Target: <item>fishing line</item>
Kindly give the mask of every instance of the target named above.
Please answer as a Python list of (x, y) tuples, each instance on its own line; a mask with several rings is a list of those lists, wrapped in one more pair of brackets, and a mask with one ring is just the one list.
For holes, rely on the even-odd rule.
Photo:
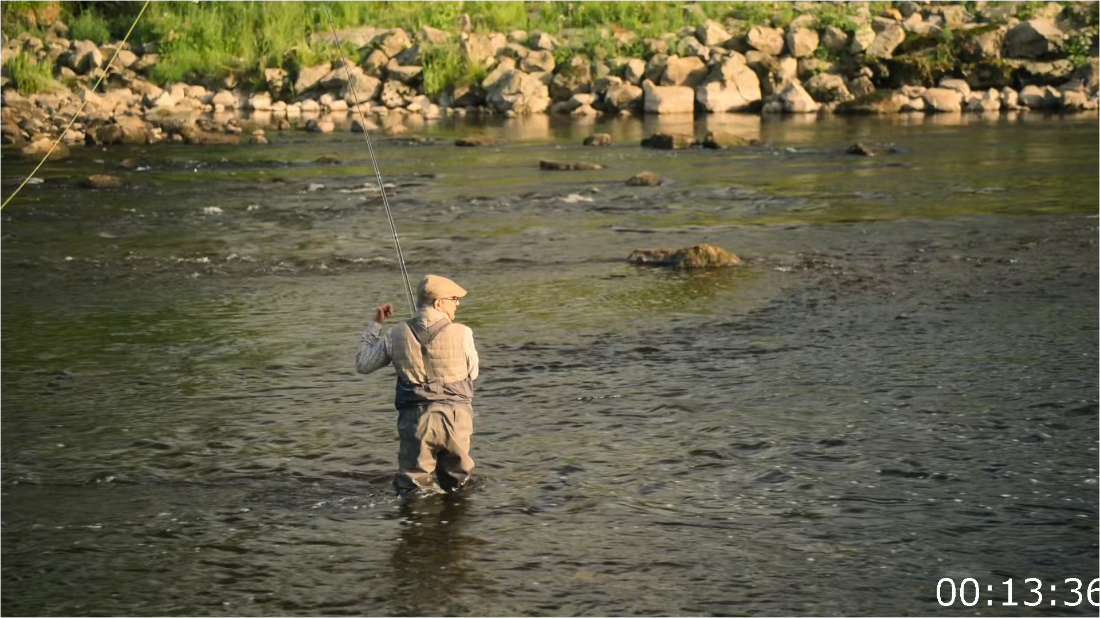
[[(84, 96), (84, 100), (62, 133), (53, 144), (50, 149), (38, 164), (16, 189), (0, 206), (1, 211), (14, 198), (40, 169), (68, 132), (88, 103), (88, 98)], [(103, 71), (95, 85), (90, 91), (95, 92), (109, 72), (111, 67), (121, 51), (126, 47), (126, 43), (149, 4), (151, 0), (146, 0), (130, 28)]]
[(377, 183), (389, 225), (391, 229), (398, 258), (403, 276), (411, 313), (415, 315), (416, 311), (412, 289), (388, 199), (384, 187), (377, 159), (367, 129), (367, 123), (360, 105), (356, 87), (346, 59), (343, 54), (339, 37), (336, 31), (334, 21), (326, 0), (322, 1), (335, 41), (337, 50), (348, 77), (348, 84), (353, 96), (355, 107), (363, 127), (363, 133), (376, 175)]

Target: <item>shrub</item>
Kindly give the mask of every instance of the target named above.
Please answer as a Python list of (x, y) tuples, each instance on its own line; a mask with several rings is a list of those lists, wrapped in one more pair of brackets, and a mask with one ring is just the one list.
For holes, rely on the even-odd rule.
[(90, 40), (98, 45), (102, 45), (111, 41), (111, 32), (107, 20), (100, 16), (95, 11), (85, 11), (73, 19), (70, 28), (70, 35), (73, 40)]
[(57, 88), (59, 84), (53, 78), (49, 64), (40, 64), (35, 57), (24, 52), (20, 52), (9, 60), (7, 67), (8, 75), (19, 91), (24, 94), (32, 94), (51, 91)]

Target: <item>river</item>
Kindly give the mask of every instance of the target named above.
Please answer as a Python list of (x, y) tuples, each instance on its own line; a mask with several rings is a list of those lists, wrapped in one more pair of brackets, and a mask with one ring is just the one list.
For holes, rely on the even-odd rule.
[[(656, 118), (464, 120), (417, 127), (415, 139), (374, 138), (413, 285), (426, 272), (450, 276), (470, 291), (458, 314), (474, 331), (483, 366), (475, 403), (475, 484), (453, 496), (398, 500), (391, 491), (397, 449), (391, 374), (355, 375), (354, 350), (376, 303), (391, 301), (408, 316), (401, 274), (364, 141), (354, 133), (268, 132), (269, 146), (77, 148), (69, 160), (50, 164), (2, 213), (2, 403), (3, 615), (1096, 615), (1087, 599), (1074, 607), (1068, 578), (1098, 578), (1098, 129), (1096, 116), (1030, 115), (865, 118)], [(739, 269), (674, 273), (625, 263), (633, 248), (687, 246), (714, 243), (746, 260)], [(716, 126), (761, 142), (741, 149), (670, 152), (639, 148), (640, 139), (657, 130), (704, 132)], [(942, 578), (979, 584), (980, 600), (941, 607), (936, 590)], [(4, 197), (32, 167), (4, 147)], [(541, 171), (540, 159), (600, 162), (596, 171)], [(95, 172), (120, 176), (127, 186), (98, 192), (78, 182)], [(855, 142), (896, 148), (893, 154), (860, 158), (843, 152)], [(660, 187), (627, 187), (623, 181), (644, 169), (662, 174)], [(495, 147), (458, 148), (453, 140), (470, 134), (493, 137)], [(613, 134), (610, 148), (580, 145), (593, 130)], [(1045, 598), (1034, 601), (1025, 578), (1041, 579)]]

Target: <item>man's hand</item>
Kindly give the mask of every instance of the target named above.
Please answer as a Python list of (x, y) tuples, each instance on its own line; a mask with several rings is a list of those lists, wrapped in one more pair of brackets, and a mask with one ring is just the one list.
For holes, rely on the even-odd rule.
[(384, 323), (386, 319), (393, 316), (394, 312), (392, 304), (387, 303), (376, 307), (375, 310), (375, 321), (380, 324)]

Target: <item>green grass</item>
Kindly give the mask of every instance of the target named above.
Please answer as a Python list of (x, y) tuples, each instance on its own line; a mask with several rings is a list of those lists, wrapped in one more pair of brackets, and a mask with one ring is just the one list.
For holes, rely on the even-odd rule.
[(20, 52), (10, 59), (7, 65), (8, 75), (18, 90), (24, 94), (30, 94), (50, 92), (61, 86), (52, 76), (50, 64), (41, 64), (31, 55), (24, 52)]
[(425, 48), (422, 52), (421, 59), (423, 70), (423, 84), (425, 93), (430, 96), (434, 96), (453, 91), (454, 86), (475, 84), (482, 81), (487, 73), (486, 69), (478, 64), (470, 64), (459, 50), (458, 44), (454, 42)]
[(104, 45), (112, 40), (112, 32), (108, 21), (93, 10), (83, 12), (70, 21), (70, 37), (74, 40), (90, 40), (98, 45)]

